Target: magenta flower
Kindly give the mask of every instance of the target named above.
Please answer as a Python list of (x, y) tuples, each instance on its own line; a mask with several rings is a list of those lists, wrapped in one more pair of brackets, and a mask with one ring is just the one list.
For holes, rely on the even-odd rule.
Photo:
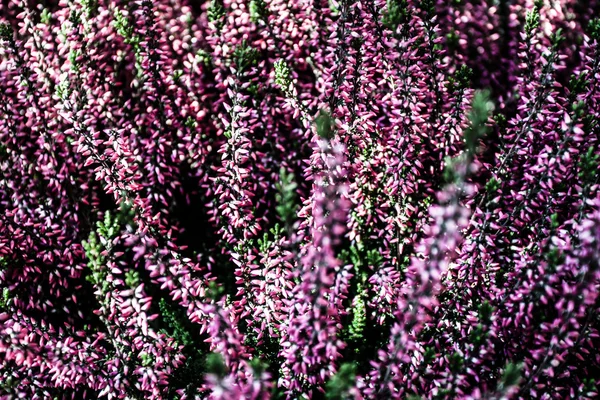
[(590, 399), (598, 397), (599, 349), (600, 104), (600, 1), (270, 0), (136, 0), (18, 1), (0, 3), (0, 399), (357, 399), (424, 398), (449, 399)]

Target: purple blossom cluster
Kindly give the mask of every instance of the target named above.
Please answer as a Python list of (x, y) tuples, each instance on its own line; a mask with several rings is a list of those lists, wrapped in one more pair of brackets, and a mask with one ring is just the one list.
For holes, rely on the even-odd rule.
[(531, 399), (597, 399), (600, 388), (600, 34), (600, 2), (593, 0), (206, 0), (7, 0), (0, 2), (0, 399)]

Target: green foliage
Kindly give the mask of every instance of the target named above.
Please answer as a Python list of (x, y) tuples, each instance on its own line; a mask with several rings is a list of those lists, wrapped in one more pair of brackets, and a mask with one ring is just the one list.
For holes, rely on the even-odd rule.
[(80, 66), (78, 61), (79, 57), (81, 57), (82, 54), (80, 50), (70, 50), (68, 58), (71, 65), (71, 70), (76, 73), (80, 71)]
[(258, 50), (248, 45), (244, 39), (241, 44), (234, 49), (233, 55), (233, 59), (239, 73), (246, 71), (250, 67), (256, 65), (260, 56), (260, 54)]
[(428, 365), (432, 363), (436, 360), (437, 354), (434, 347), (426, 347), (423, 356), (424, 362), (423, 360), (424, 365)]
[(10, 302), (11, 298), (10, 295), (10, 291), (9, 289), (5, 287), (6, 288), (2, 288), (2, 292), (0, 295), (0, 310), (4, 310), (8, 309)]
[(493, 102), (490, 99), (490, 93), (486, 90), (475, 92), (469, 116), (470, 126), (464, 131), (464, 138), (467, 150), (472, 156), (476, 152), (479, 139), (485, 136), (489, 129), (487, 124), (490, 116), (494, 108)]
[(212, 62), (211, 56), (208, 52), (203, 49), (199, 49), (196, 53), (196, 59), (201, 63), (206, 66), (210, 66)]
[(221, 0), (212, 0), (209, 5), (207, 9), (207, 15), (209, 22), (213, 22), (219, 31), (224, 24), (225, 9), (223, 5)]
[(209, 353), (206, 357), (206, 371), (217, 376), (221, 378), (225, 377), (227, 373), (227, 369), (223, 358), (221, 354), (215, 353)]
[(198, 125), (198, 124), (193, 117), (189, 116), (188, 116), (185, 121), (184, 125), (188, 128), (192, 129), (197, 127)]
[(552, 229), (556, 229), (560, 226), (559, 217), (557, 213), (553, 213), (551, 216), (551, 225)]
[(134, 270), (129, 270), (125, 272), (125, 282), (127, 286), (131, 288), (135, 288), (139, 285), (140, 281), (140, 277), (138, 272)]
[(364, 267), (372, 266), (375, 270), (379, 267), (383, 261), (383, 257), (380, 251), (375, 248), (368, 248), (361, 243), (351, 244), (348, 249), (344, 249), (340, 251), (339, 258), (341, 260), (345, 263), (354, 265), (355, 275), (362, 278), (362, 283), (366, 282), (367, 277), (365, 274)]
[(99, 287), (104, 294), (110, 289), (110, 284), (107, 280), (107, 272), (105, 268), (106, 258), (105, 251), (110, 252), (113, 240), (118, 234), (124, 225), (130, 223), (134, 212), (132, 208), (123, 202), (119, 211), (114, 217), (110, 210), (105, 212), (103, 220), (97, 221), (95, 231), (91, 231), (87, 241), (81, 242), (88, 260), (87, 264), (91, 271), (91, 275), (87, 275), (86, 279), (93, 284)]
[(579, 177), (582, 181), (587, 182), (593, 182), (596, 178), (598, 176), (598, 172), (600, 168), (600, 156), (594, 154), (594, 147), (588, 147), (587, 152), (582, 155), (579, 161)]
[(259, 378), (261, 374), (262, 374), (267, 370), (269, 365), (263, 361), (259, 358), (253, 358), (249, 363), (252, 370), (254, 376)]
[(208, 286), (206, 293), (207, 298), (211, 299), (215, 301), (216, 301), (222, 297), (225, 291), (224, 287), (220, 285), (214, 281), (211, 281)]
[[(169, 380), (173, 388), (178, 388), (185, 387), (185, 393), (192, 397), (203, 383), (206, 370), (206, 355), (208, 351), (208, 346), (197, 333), (197, 326), (190, 322), (186, 314), (184, 309), (175, 304), (171, 304), (168, 300), (162, 298), (158, 301), (160, 320), (162, 327), (161, 332), (175, 340), (178, 344), (183, 345), (182, 353), (185, 357), (184, 363), (174, 370)], [(167, 398), (174, 398), (175, 394), (173, 389)]]
[(481, 324), (476, 325), (471, 331), (469, 335), (469, 341), (473, 344), (479, 346), (483, 345), (487, 337), (487, 332), (483, 325)]
[(133, 27), (119, 9), (115, 9), (114, 14), (114, 25), (115, 29), (119, 35), (123, 37), (126, 43), (135, 45), (139, 45), (139, 40), (133, 33)]
[(460, 353), (456, 352), (449, 357), (449, 368), (451, 372), (455, 374), (459, 373), (462, 369), (464, 364), (464, 358)]
[(245, 345), (256, 350), (251, 365), (256, 375), (266, 370), (268, 366), (277, 366), (282, 364), (283, 360), (280, 354), (281, 347), (278, 338), (279, 333), (278, 329), (273, 327), (276, 336), (265, 335), (260, 339), (260, 343), (259, 345), (258, 332), (253, 329), (247, 329), (247, 332), (245, 336)]
[(408, 4), (407, 0), (387, 0), (387, 10), (384, 12), (382, 21), (385, 26), (392, 30), (394, 30), (399, 26), (403, 25), (408, 22), (410, 17), (410, 13), (408, 8)]
[[(185, 393), (193, 399), (199, 388), (203, 383), (205, 378), (206, 366), (206, 358), (203, 353), (199, 351), (195, 351), (187, 354), (184, 364), (174, 370), (170, 377), (169, 381), (173, 388), (178, 388), (185, 387)], [(171, 390), (171, 396), (165, 398), (177, 398), (172, 388)]]
[(292, 82), (291, 77), (291, 71), (285, 60), (279, 59), (274, 63), (275, 71), (275, 83), (279, 86), (284, 90), (287, 90)]
[(501, 287), (506, 283), (507, 279), (507, 272), (501, 269), (500, 270), (496, 272), (495, 277), (496, 285), (497, 283), (498, 287)]
[(273, 242), (272, 241), (269, 232), (264, 232), (262, 238), (258, 238), (257, 240), (258, 246), (260, 253), (264, 254), (268, 253), (269, 250)]
[(418, 2), (417, 3), (419, 8), (424, 11), (426, 15), (430, 16), (434, 14), (436, 5), (436, 0), (422, 0)]
[(338, 257), (343, 264), (352, 264), (354, 268), (354, 276), (352, 280), (352, 288), (350, 294), (353, 302), (347, 306), (347, 318), (344, 323), (344, 327), (342, 335), (348, 344), (348, 350), (353, 352), (351, 357), (359, 363), (359, 369), (371, 347), (374, 343), (371, 335), (377, 335), (376, 331), (367, 326), (367, 316), (369, 312), (366, 300), (368, 297), (368, 278), (371, 267), (376, 271), (383, 261), (383, 257), (380, 252), (375, 248), (368, 248), (364, 243), (352, 243), (349, 247), (340, 251)]
[(114, 238), (120, 229), (119, 218), (117, 217), (113, 217), (111, 211), (106, 211), (103, 221), (97, 221), (97, 231), (102, 240), (103, 238), (105, 243), (109, 241)]
[(450, 29), (452, 30), (450, 32), (446, 34), (446, 43), (448, 48), (452, 51), (453, 51), (458, 48), (459, 42), (459, 37), (457, 33), (454, 29)]
[(449, 86), (450, 90), (456, 90), (465, 89), (469, 88), (472, 76), (473, 76), (473, 70), (466, 65), (462, 65), (456, 72), (454, 76), (448, 78)]
[(526, 14), (525, 21), (525, 28), (524, 26), (525, 31), (528, 35), (532, 35), (535, 30), (539, 27), (540, 21), (540, 10), (537, 6), (532, 10), (528, 10)]
[(96, 12), (98, 8), (98, 1), (96, 0), (80, 0), (80, 2), (87, 18), (89, 18), (93, 16)]
[(458, 174), (458, 170), (459, 166), (463, 161), (463, 156), (459, 155), (455, 157), (446, 157), (444, 161), (445, 167), (442, 176), (443, 182), (448, 183), (446, 184), (458, 183), (460, 179), (460, 175)]
[(575, 102), (571, 105), (571, 109), (573, 113), (574, 121), (585, 119), (585, 115), (587, 107), (584, 101), (577, 101), (579, 102)]
[(343, 249), (340, 253), (339, 257), (345, 264), (350, 263), (356, 267), (363, 264), (363, 256), (362, 252), (364, 248), (361, 244), (351, 244), (349, 249)]
[(177, 69), (173, 71), (173, 80), (174, 82), (178, 82), (183, 74), (183, 70), (179, 69)]
[(288, 172), (282, 167), (279, 174), (280, 180), (276, 185), (277, 192), (276, 199), (277, 204), (276, 209), (278, 215), (281, 220), (289, 230), (292, 226), (295, 220), (298, 206), (297, 201), (297, 192), (296, 194), (297, 185), (294, 179), (294, 173)]
[(263, 233), (263, 237), (257, 239), (257, 242), (259, 250), (262, 254), (266, 254), (270, 251), (271, 247), (276, 240), (284, 234), (279, 224), (275, 224), (275, 226), (268, 231)]
[(165, 332), (179, 343), (185, 346), (188, 346), (193, 344), (192, 336), (186, 326), (182, 323), (182, 319), (178, 312), (163, 299), (160, 299), (159, 304), (160, 314), (162, 319), (167, 326), (169, 332)]
[(571, 76), (568, 87), (569, 87), (569, 91), (573, 94), (577, 94), (582, 93), (588, 88), (589, 80), (585, 70), (584, 72)]
[(502, 131), (506, 129), (507, 127), (508, 122), (507, 118), (504, 114), (500, 113), (496, 113), (493, 117), (495, 124), (498, 128), (498, 129)]
[(600, 18), (596, 18), (591, 20), (590, 21), (587, 28), (587, 30), (589, 35), (593, 40), (600, 41)]
[(74, 26), (79, 26), (81, 23), (81, 16), (79, 11), (74, 9), (72, 9), (69, 16), (69, 20), (73, 25)]
[(543, 8), (544, 4), (544, 0), (535, 0), (534, 3), (534, 8), (539, 12)]
[(268, 13), (267, 5), (264, 0), (251, 0), (249, 4), (249, 10), (251, 21), (255, 23), (259, 22), (261, 20), (266, 20)]
[(154, 363), (154, 359), (151, 355), (144, 352), (142, 352), (139, 355), (140, 360), (141, 358), (141, 362), (142, 366), (147, 367), (153, 364)]
[(335, 134), (334, 127), (334, 121), (330, 114), (326, 110), (321, 110), (315, 120), (316, 129), (317, 133), (321, 138), (329, 140), (333, 138)]
[(487, 300), (480, 305), (478, 309), (479, 313), (479, 322), (472, 330), (469, 336), (470, 338), (470, 342), (475, 345), (480, 346), (484, 344), (488, 335), (488, 327), (490, 323), (494, 308)]
[(361, 284), (359, 282), (357, 289), (357, 294), (354, 299), (353, 306), (351, 310), (352, 316), (352, 321), (349, 327), (349, 340), (351, 341), (360, 343), (364, 338), (364, 331), (366, 327), (367, 320), (366, 303), (364, 299), (366, 293)]
[(136, 73), (138, 79), (142, 78), (144, 73), (142, 68), (141, 49), (140, 44), (141, 40), (139, 36), (134, 34), (134, 27), (130, 24), (128, 19), (122, 13), (119, 9), (115, 9), (114, 14), (114, 19), (113, 21), (115, 29), (120, 36), (123, 37), (125, 43), (130, 44), (133, 48), (136, 61)]
[(512, 387), (518, 385), (521, 380), (522, 365), (520, 364), (509, 363), (506, 366), (502, 374), (500, 382), (500, 390), (505, 390)]
[(91, 275), (87, 275), (86, 278), (91, 283), (100, 287), (102, 293), (108, 293), (111, 284), (107, 280), (107, 272), (104, 267), (106, 258), (102, 253), (105, 249), (101, 244), (95, 231), (91, 231), (86, 243), (85, 240), (82, 244), (84, 248), (86, 256), (88, 259), (87, 267), (91, 270)]
[(0, 39), (7, 41), (12, 41), (13, 39), (13, 30), (11, 26), (9, 24), (5, 23), (0, 23)]
[(491, 318), (494, 310), (493, 306), (486, 300), (481, 304), (480, 305), (478, 309), (479, 313), (479, 318), (482, 323), (487, 323), (491, 322)]
[(64, 77), (55, 87), (56, 96), (60, 99), (64, 101), (65, 100), (70, 96), (71, 92), (70, 83), (67, 77)]
[(485, 189), (488, 193), (492, 193), (497, 191), (500, 187), (501, 186), (501, 182), (497, 179), (493, 177), (486, 183), (485, 188)]
[(46, 8), (44, 8), (41, 13), (40, 16), (40, 21), (45, 25), (49, 25), (52, 19), (52, 15), (48, 9)]
[(545, 255), (549, 272), (555, 271), (556, 267), (557, 267), (564, 263), (565, 259), (565, 255), (557, 248), (553, 246)]
[[(8, 373), (3, 376), (0, 376), (0, 388), (5, 390), (8, 391), (18, 386), (20, 380), (13, 377), (12, 374)], [(0, 394), (1, 393), (3, 392), (0, 390)]]
[(583, 387), (581, 393), (582, 395), (590, 398), (596, 395), (598, 388), (596, 380), (593, 378), (587, 378), (583, 379)]
[(562, 30), (563, 29), (559, 28), (551, 35), (550, 40), (553, 48), (556, 48), (565, 38), (563, 34), (562, 35)]
[(364, 44), (365, 43), (365, 39), (361, 37), (353, 37), (351, 41), (351, 47), (354, 49), (358, 52)]
[(327, 383), (325, 397), (329, 400), (342, 400), (350, 397), (350, 389), (354, 386), (356, 378), (356, 364), (345, 363), (340, 366), (339, 370)]

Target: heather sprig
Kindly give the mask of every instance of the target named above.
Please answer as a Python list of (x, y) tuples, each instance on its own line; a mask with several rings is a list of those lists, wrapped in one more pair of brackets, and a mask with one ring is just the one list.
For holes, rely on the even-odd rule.
[(0, 399), (379, 399), (402, 398), (463, 399), (598, 398), (599, 356), (600, 130), (600, 1), (571, 1), (261, 0), (213, 0), (201, 3), (177, 0), (81, 0), (38, 3), (18, 0), (0, 3)]

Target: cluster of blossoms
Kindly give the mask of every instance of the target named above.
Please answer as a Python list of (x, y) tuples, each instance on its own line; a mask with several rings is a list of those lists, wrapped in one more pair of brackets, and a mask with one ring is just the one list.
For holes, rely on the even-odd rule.
[(45, 0), (8, 0), (0, 2), (0, 399), (432, 399), (588, 399), (600, 397), (600, 100), (600, 19), (599, 0)]

